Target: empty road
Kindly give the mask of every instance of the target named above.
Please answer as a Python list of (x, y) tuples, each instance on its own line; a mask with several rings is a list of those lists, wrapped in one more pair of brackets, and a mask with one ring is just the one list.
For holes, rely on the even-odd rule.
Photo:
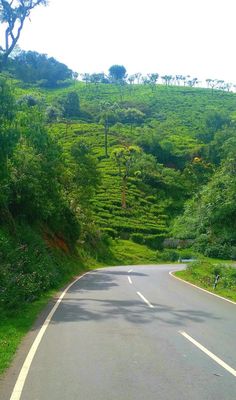
[(150, 266), (146, 265), (105, 268), (88, 273), (72, 285), (53, 311), (42, 328), (38, 327), (30, 335), (33, 346), (22, 370), (22, 366), (28, 352), (27, 344), (23, 345), (12, 367), (0, 384), (0, 400), (13, 400), (231, 400), (236, 398), (236, 305), (199, 290), (170, 276), (169, 272), (179, 268), (175, 265)]

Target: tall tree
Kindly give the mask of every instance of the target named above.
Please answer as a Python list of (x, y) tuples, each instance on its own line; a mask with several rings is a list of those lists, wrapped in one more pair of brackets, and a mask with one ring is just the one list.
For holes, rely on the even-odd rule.
[(119, 83), (123, 82), (126, 76), (126, 68), (122, 65), (114, 65), (109, 68), (109, 76), (112, 82)]
[(209, 78), (207, 79), (206, 80), (208, 87), (211, 87), (212, 91), (212, 95), (213, 95), (214, 87), (215, 89), (218, 83), (218, 80), (217, 79), (213, 79)]
[(116, 122), (117, 122), (118, 117), (117, 113), (119, 109), (119, 107), (117, 103), (112, 104), (108, 102), (104, 102), (100, 104), (101, 109), (100, 116), (100, 122), (103, 124), (104, 128), (104, 141), (105, 157), (108, 157), (108, 141), (109, 127)]
[(130, 176), (136, 160), (138, 155), (141, 153), (141, 149), (137, 146), (128, 146), (124, 147), (117, 148), (113, 151), (112, 155), (114, 158), (118, 167), (120, 178), (121, 176), (121, 205), (123, 209), (127, 209), (126, 197), (128, 185), (128, 179)]
[(5, 34), (4, 40), (4, 44), (0, 46), (0, 71), (6, 65), (8, 58), (14, 49), (20, 37), (21, 32), (25, 21), (29, 16), (31, 12), (36, 6), (41, 5), (46, 5), (48, 0), (0, 0), (0, 21), (3, 25)]
[(149, 82), (148, 82), (152, 90), (153, 92), (156, 87), (159, 76), (159, 74), (157, 73), (149, 73), (148, 76)]
[(60, 84), (64, 81), (68, 79), (72, 79), (73, 75), (73, 71), (69, 69), (66, 65), (58, 61), (52, 57), (49, 58), (46, 54), (41, 54), (34, 51), (20, 51), (18, 55), (14, 59), (11, 66), (11, 70), (17, 78), (29, 83), (37, 83), (41, 86), (48, 87), (55, 87)]
[(161, 78), (166, 85), (167, 86), (169, 86), (171, 83), (173, 79), (173, 76), (171, 75), (163, 75), (165, 76), (161, 76)]

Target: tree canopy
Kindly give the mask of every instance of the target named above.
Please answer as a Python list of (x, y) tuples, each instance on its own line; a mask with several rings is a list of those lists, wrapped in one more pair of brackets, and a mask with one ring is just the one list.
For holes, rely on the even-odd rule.
[(112, 82), (122, 82), (126, 76), (126, 68), (122, 65), (114, 65), (109, 68), (109, 75)]
[(8, 70), (13, 73), (16, 78), (20, 79), (24, 82), (29, 83), (36, 83), (40, 86), (52, 88), (58, 86), (67, 80), (72, 79), (73, 75), (73, 71), (69, 69), (66, 65), (58, 61), (54, 57), (49, 57), (45, 54), (41, 54), (37, 52), (33, 51), (20, 51), (9, 64)]
[(14, 49), (20, 37), (21, 32), (26, 18), (28, 18), (31, 12), (36, 6), (41, 5), (46, 5), (48, 0), (0, 0), (0, 21), (4, 27), (5, 33), (3, 42), (0, 47), (0, 56), (1, 54), (0, 63), (1, 61), (0, 68), (1, 69), (6, 65), (8, 58)]

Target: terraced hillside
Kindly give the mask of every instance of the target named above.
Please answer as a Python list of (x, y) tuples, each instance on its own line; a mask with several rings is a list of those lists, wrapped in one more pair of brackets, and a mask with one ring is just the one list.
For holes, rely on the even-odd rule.
[[(64, 154), (70, 160), (69, 154), (74, 143), (79, 142), (90, 149), (99, 173), (99, 182), (89, 198), (93, 220), (98, 229), (114, 238), (132, 239), (140, 243), (145, 243), (155, 248), (160, 248), (163, 237), (173, 236), (172, 225), (176, 217), (183, 213), (186, 203), (200, 194), (202, 190), (213, 178), (216, 171), (234, 148), (236, 109), (236, 95), (229, 92), (199, 88), (168, 86), (158, 85), (154, 88), (147, 85), (86, 84), (81, 82), (74, 82), (72, 86), (56, 89), (23, 88), (19, 83), (15, 87), (18, 98), (27, 95), (33, 96), (41, 104), (42, 110), (52, 106), (59, 112), (49, 123), (50, 130), (62, 146)], [(140, 153), (127, 178), (126, 186), (124, 191), (124, 182), (113, 152), (121, 148), (126, 149), (131, 146), (138, 146)], [(79, 100), (79, 105), (73, 115), (63, 114), (63, 108), (67, 110), (70, 93)], [(195, 238), (190, 228), (181, 232), (173, 231), (177, 236)], [(122, 204), (124, 194), (126, 205)], [(207, 225), (204, 229), (209, 232)], [(72, 112), (74, 106), (70, 104)], [(209, 241), (216, 241), (212, 237)]]
[[(118, 169), (115, 160), (112, 156), (107, 158), (103, 156), (103, 130), (102, 126), (95, 124), (79, 123), (71, 123), (69, 127), (63, 124), (54, 125), (52, 129), (56, 134), (64, 149), (72, 147), (72, 143), (80, 139), (91, 147), (94, 155), (98, 160), (98, 170), (100, 173), (100, 183), (94, 195), (90, 201), (92, 205), (93, 217), (100, 229), (113, 237), (119, 237), (128, 239), (133, 233), (142, 233), (151, 241), (166, 235), (167, 230), (167, 223), (168, 217), (165, 213), (165, 204), (161, 198), (158, 202), (158, 190), (145, 183), (139, 177), (131, 176), (128, 181), (126, 197), (126, 208), (122, 208), (122, 184)], [(109, 139), (109, 151), (110, 153), (121, 144), (120, 137), (113, 132)]]

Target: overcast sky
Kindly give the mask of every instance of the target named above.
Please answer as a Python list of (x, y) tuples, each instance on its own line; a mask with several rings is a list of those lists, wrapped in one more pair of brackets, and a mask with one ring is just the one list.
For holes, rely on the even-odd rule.
[(223, 79), (236, 84), (236, 0), (65, 0), (50, 0), (50, 5), (46, 7), (37, 7), (31, 15), (31, 20), (26, 23), (19, 42), (21, 48), (27, 50), (35, 50), (53, 56), (77, 72), (106, 72), (112, 64), (123, 64), (129, 73), (142, 72), (142, 73), (155, 72), (162, 74), (188, 74), (194, 77)]

